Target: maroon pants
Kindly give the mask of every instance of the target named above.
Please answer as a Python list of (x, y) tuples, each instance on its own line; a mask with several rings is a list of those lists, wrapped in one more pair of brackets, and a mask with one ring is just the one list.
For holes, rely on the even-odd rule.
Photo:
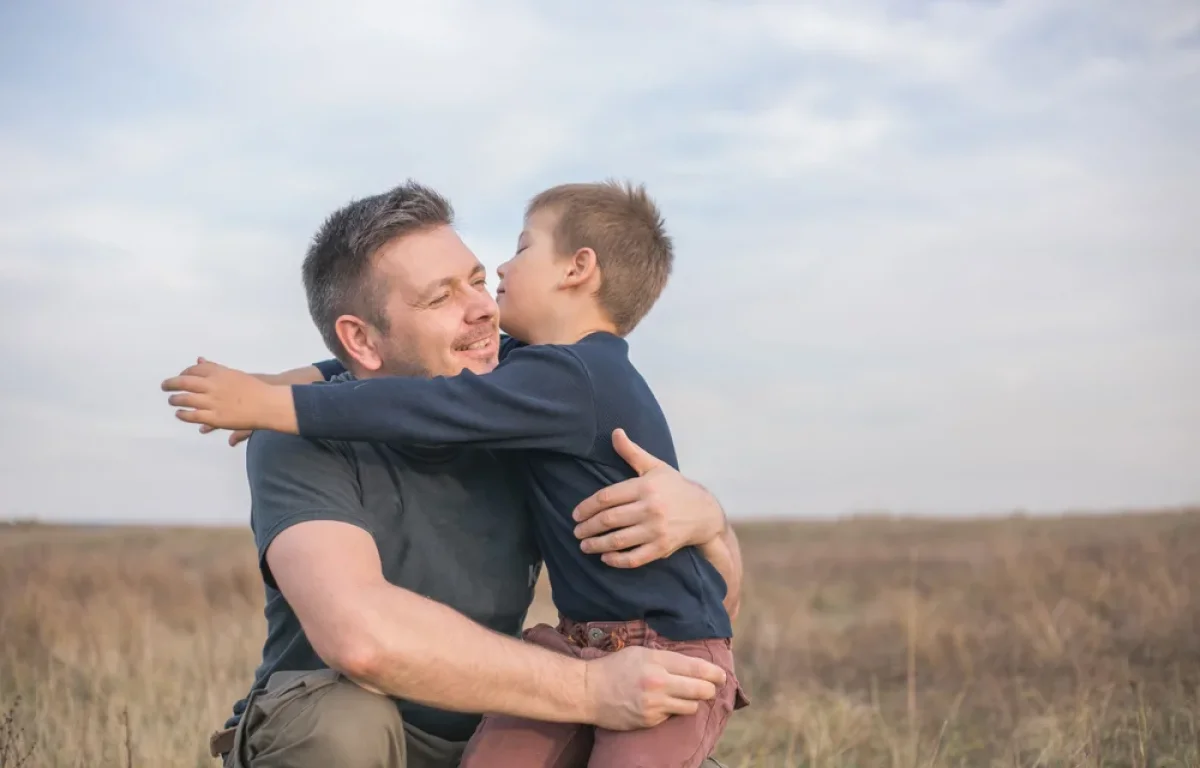
[(467, 746), (460, 768), (631, 768), (638, 765), (650, 768), (698, 768), (712, 752), (732, 712), (749, 704), (735, 676), (731, 642), (727, 639), (672, 641), (657, 634), (642, 621), (577, 623), (563, 617), (556, 629), (543, 623), (525, 631), (524, 639), (560, 653), (584, 659), (598, 658), (630, 645), (642, 645), (701, 658), (722, 668), (728, 677), (713, 700), (702, 701), (695, 715), (674, 715), (656, 727), (631, 731), (612, 731), (586, 725), (535, 721), (504, 715), (486, 715)]

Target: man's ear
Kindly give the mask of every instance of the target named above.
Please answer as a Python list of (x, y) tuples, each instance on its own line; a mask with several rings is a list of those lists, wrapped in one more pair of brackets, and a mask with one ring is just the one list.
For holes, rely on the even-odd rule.
[(567, 270), (560, 282), (560, 287), (571, 288), (586, 285), (599, 277), (599, 268), (596, 254), (592, 248), (581, 248), (568, 258)]
[(372, 327), (365, 321), (353, 315), (341, 315), (335, 322), (335, 332), (348, 354), (365, 369), (372, 372), (377, 371), (381, 368), (383, 362), (377, 347), (377, 335)]

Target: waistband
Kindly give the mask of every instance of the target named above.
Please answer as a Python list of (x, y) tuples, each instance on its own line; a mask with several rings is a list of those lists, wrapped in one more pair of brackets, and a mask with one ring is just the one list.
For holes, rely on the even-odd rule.
[(602, 622), (578, 622), (561, 615), (556, 630), (566, 637), (568, 641), (580, 647), (591, 647), (611, 651), (615, 651), (627, 646), (641, 646), (646, 645), (659, 635), (643, 620)]

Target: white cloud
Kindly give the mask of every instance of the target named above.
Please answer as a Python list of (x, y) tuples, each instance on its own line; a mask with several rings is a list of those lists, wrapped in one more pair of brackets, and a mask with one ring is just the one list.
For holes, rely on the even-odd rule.
[(1200, 382), (1200, 238), (1193, 224), (1200, 168), (1193, 137), (1200, 126), (1200, 21), (1194, 3), (1042, 0), (902, 6), (866, 0), (854, 3), (619, 2), (588, 9), (532, 1), (356, 4), (349, 9), (310, 1), (207, 4), (203, 13), (148, 3), (76, 8), (77, 27), (65, 28), (36, 7), (13, 19), (24, 66), (0, 75), (8, 117), (0, 132), (0, 352), (15, 372), (2, 383), (4, 484), (11, 515), (243, 520), (246, 511), (240, 453), (174, 422), (157, 383), (201, 354), (255, 370), (290, 367), (325, 355), (305, 310), (298, 265), (310, 234), (334, 206), (416, 176), (454, 199), (466, 240), (492, 270), (510, 254), (525, 199), (545, 185), (571, 180), (629, 175), (649, 182), (679, 242), (679, 266), (665, 297), (633, 338), (634, 356), (661, 393), (687, 470), (713, 487), (735, 513), (832, 513), (866, 506), (950, 510), (1167, 503), (1200, 498), (1200, 416), (1193, 393)]

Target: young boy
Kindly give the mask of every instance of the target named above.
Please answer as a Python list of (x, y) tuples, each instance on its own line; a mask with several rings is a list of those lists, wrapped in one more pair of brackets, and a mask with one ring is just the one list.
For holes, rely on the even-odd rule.
[[(676, 715), (653, 729), (623, 732), (486, 715), (464, 753), (462, 766), (699, 766), (712, 751), (732, 711), (748, 704), (734, 675), (730, 618), (723, 604), (727, 586), (713, 565), (692, 546), (636, 569), (613, 568), (581, 550), (574, 534), (573, 508), (599, 489), (634, 476), (609, 439), (618, 427), (643, 448), (678, 468), (670, 429), (653, 393), (630, 361), (625, 337), (649, 311), (666, 285), (674, 256), (658, 210), (642, 189), (607, 183), (563, 185), (538, 194), (529, 204), (515, 255), (499, 269), (497, 296), (504, 338), (499, 365), (490, 373), (431, 378), (391, 377), (290, 387), (295, 422), (238, 425), (295, 432), (313, 438), (466, 445), (524, 451), (537, 536), (560, 617), (557, 627), (541, 624), (526, 631), (524, 639), (567, 654), (590, 659), (635, 643), (677, 651), (713, 662), (727, 672), (727, 684), (693, 715)], [(219, 401), (205, 409), (215, 415), (209, 426), (222, 427)], [(227, 395), (244, 401), (262, 391), (261, 387)]]

